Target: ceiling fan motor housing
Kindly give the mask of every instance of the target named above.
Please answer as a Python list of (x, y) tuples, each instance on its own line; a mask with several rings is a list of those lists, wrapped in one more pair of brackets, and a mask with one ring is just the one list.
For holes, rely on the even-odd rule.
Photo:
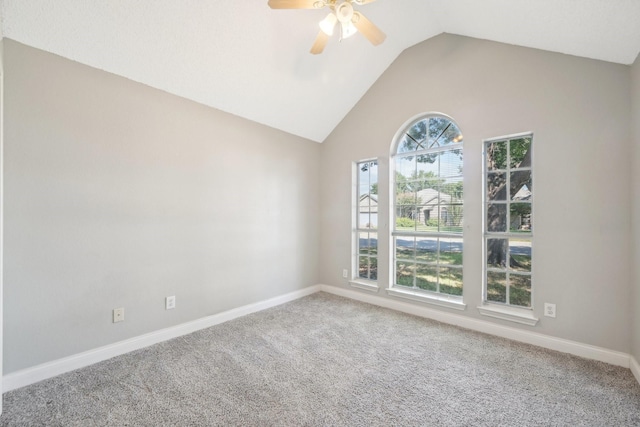
[(354, 11), (352, 4), (348, 1), (344, 1), (336, 7), (335, 12), (338, 19), (341, 23), (345, 23), (351, 21), (353, 17)]

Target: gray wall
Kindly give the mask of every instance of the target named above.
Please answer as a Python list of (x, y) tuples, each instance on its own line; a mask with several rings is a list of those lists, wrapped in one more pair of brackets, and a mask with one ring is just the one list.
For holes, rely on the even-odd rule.
[[(463, 315), (625, 352), (630, 350), (631, 219), (630, 74), (630, 67), (445, 34), (426, 41), (403, 52), (328, 138), (321, 150), (321, 247), (320, 278), (325, 284), (348, 287), (340, 272), (351, 265), (351, 163), (360, 159), (378, 157), (382, 166), (380, 173), (380, 217), (388, 218), (389, 178), (388, 163), (392, 138), (405, 121), (419, 113), (436, 111), (451, 115), (462, 129), (465, 145), (465, 216), (464, 299), (468, 306)], [(534, 131), (534, 311), (541, 321), (533, 328), (480, 316), (477, 309), (481, 302), (482, 257), (481, 200), (481, 141), (486, 138), (526, 131)], [(381, 286), (389, 286), (389, 223), (381, 220), (379, 273)], [(557, 319), (542, 317), (543, 302), (557, 303)]]
[(632, 190), (633, 210), (632, 222), (633, 226), (633, 237), (634, 247), (632, 265), (634, 268), (632, 280), (633, 291), (632, 298), (633, 309), (632, 330), (632, 354), (639, 363), (640, 361), (640, 55), (631, 68), (632, 82), (632, 118), (631, 118), (633, 137), (633, 186)]
[[(405, 51), (356, 106), (322, 146), (5, 39), (5, 133), (4, 374), (319, 283), (347, 287), (340, 273), (351, 264), (351, 162), (372, 157), (380, 158), (380, 284), (389, 285), (388, 160), (393, 135), (407, 119), (421, 112), (437, 111), (452, 115), (465, 134), (465, 302), (469, 305), (463, 315), (517, 327), (513, 324), (479, 316), (476, 308), (481, 302), (481, 142), (484, 138), (526, 131), (535, 132), (535, 211), (534, 306), (541, 323), (529, 330), (635, 354), (640, 359), (640, 226), (631, 237), (630, 225), (640, 223), (638, 174), (640, 166), (640, 64), (629, 67), (444, 34)], [(111, 324), (111, 309), (125, 306), (126, 322)], [(557, 319), (542, 317), (543, 302), (557, 303)], [(177, 295), (177, 309), (164, 311), (164, 296)], [(635, 145), (626, 143), (632, 139), (629, 123), (635, 123)], [(635, 156), (635, 181), (630, 162)]]
[[(320, 145), (5, 39), (5, 169), (4, 374), (149, 332), (317, 284), (319, 153)], [(112, 324), (111, 309), (125, 307), (125, 323)], [(177, 295), (177, 309), (165, 312), (164, 297)]]

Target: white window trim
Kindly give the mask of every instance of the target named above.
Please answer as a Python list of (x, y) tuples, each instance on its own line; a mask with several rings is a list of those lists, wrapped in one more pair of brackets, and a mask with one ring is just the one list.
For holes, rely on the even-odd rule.
[(479, 311), (482, 315), (527, 325), (531, 326), (535, 326), (539, 320), (539, 319), (535, 317), (532, 310), (527, 308), (521, 308), (510, 306), (488, 303), (477, 307)]
[[(457, 126), (456, 121), (449, 115), (438, 112), (429, 112), (415, 115), (404, 123), (398, 130), (392, 140), (391, 149), (389, 159), (390, 169), (389, 176), (390, 200), (394, 202), (390, 203), (389, 216), (390, 234), (389, 245), (390, 254), (388, 258), (389, 272), (389, 286), (386, 290), (388, 295), (460, 310), (466, 310), (466, 305), (463, 301), (464, 295), (458, 296), (438, 293), (428, 293), (400, 287), (395, 284), (396, 270), (395, 236), (413, 236), (458, 237), (462, 238), (464, 243), (464, 232), (460, 235), (417, 232), (395, 231), (396, 215), (395, 202), (396, 198), (395, 167), (395, 159), (398, 157), (451, 150), (453, 146), (440, 147), (436, 149), (424, 149), (409, 153), (397, 153), (398, 145), (403, 134), (413, 123), (430, 116), (438, 116), (447, 118)], [(459, 146), (464, 151), (464, 142), (456, 143), (453, 147)], [(463, 265), (460, 270), (464, 270)]]
[(369, 229), (359, 228), (359, 165), (364, 163), (375, 162), (379, 166), (379, 158), (369, 158), (361, 160), (354, 161), (352, 169), (352, 198), (353, 202), (352, 209), (352, 234), (351, 238), (352, 244), (351, 271), (349, 283), (352, 287), (371, 291), (378, 292), (379, 288), (377, 284), (377, 280), (364, 279), (359, 277), (359, 232), (375, 232), (378, 236), (378, 242), (377, 247), (378, 253), (376, 256), (378, 266), (380, 261), (379, 256), (379, 228)]
[[(531, 131), (489, 138), (482, 141), (483, 161), (482, 205), (483, 213), (482, 217), (483, 243), (482, 260), (483, 258), (483, 288), (482, 292), (483, 304), (477, 308), (481, 314), (486, 316), (514, 322), (531, 326), (535, 326), (539, 320), (533, 314), (535, 290), (532, 285), (531, 294), (531, 307), (521, 307), (493, 302), (487, 300), (487, 282), (486, 278), (488, 269), (486, 263), (486, 239), (500, 237), (506, 238), (518, 236), (510, 232), (493, 234), (486, 232), (486, 165), (485, 148), (487, 142), (492, 141), (509, 140), (529, 136), (533, 139), (534, 133)], [(535, 150), (532, 153), (532, 162), (529, 168), (533, 174), (533, 170)], [(530, 239), (533, 250), (534, 241), (533, 232), (527, 236)], [(533, 208), (534, 195), (532, 193), (531, 204)], [(533, 269), (528, 275), (533, 277)]]
[(444, 294), (429, 294), (409, 289), (402, 289), (398, 287), (390, 287), (386, 289), (388, 295), (420, 302), (463, 311), (466, 310), (466, 305), (463, 301), (463, 298), (459, 296), (455, 296)]
[(371, 292), (376, 293), (378, 292), (380, 288), (376, 281), (375, 282), (367, 280), (359, 279), (355, 280), (355, 279), (349, 281), (349, 285), (352, 287), (364, 290)]

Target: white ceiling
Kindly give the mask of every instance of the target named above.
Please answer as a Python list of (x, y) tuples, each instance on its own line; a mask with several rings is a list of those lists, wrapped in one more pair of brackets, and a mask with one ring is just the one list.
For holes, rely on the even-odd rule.
[(322, 55), (315, 56), (308, 53), (318, 31), (318, 22), (327, 14), (327, 10), (271, 10), (265, 0), (3, 0), (3, 35), (9, 38), (260, 123), (319, 142), (323, 141), (384, 71), (404, 49), (443, 32), (457, 34), (624, 64), (632, 64), (640, 51), (640, 0), (381, 0), (356, 8), (387, 34), (387, 40), (374, 48), (360, 33), (339, 43), (335, 34)]

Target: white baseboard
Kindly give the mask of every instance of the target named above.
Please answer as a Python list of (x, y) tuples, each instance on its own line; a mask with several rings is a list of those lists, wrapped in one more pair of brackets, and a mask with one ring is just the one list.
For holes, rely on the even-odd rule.
[(636, 359), (632, 356), (630, 356), (630, 369), (639, 384), (640, 384), (640, 365)]
[[(600, 361), (627, 368), (630, 368), (630, 358), (628, 354), (590, 345), (493, 323), (453, 313), (432, 309), (428, 307), (416, 305), (368, 293), (326, 285), (320, 285), (322, 291), (406, 313), (439, 321), (468, 329), (517, 341), (586, 358)], [(640, 378), (640, 367), (636, 364), (637, 374), (635, 371), (636, 379)]]
[(383, 297), (367, 292), (363, 292), (326, 285), (316, 285), (307, 288), (186, 323), (157, 331), (22, 370), (4, 376), (2, 380), (2, 392), (9, 391), (124, 354), (140, 349), (253, 313), (292, 301), (317, 292), (321, 291), (410, 314), (513, 340), (608, 363), (630, 369), (640, 384), (640, 366), (636, 360), (628, 354), (590, 345), (496, 324), (490, 322)]
[(247, 305), (172, 327), (153, 332), (105, 346), (8, 374), (2, 377), (2, 392), (9, 391), (96, 363), (136, 350), (140, 349), (222, 323), (256, 312), (283, 304), (317, 292), (322, 289), (318, 284), (310, 287), (289, 293), (263, 301)]

